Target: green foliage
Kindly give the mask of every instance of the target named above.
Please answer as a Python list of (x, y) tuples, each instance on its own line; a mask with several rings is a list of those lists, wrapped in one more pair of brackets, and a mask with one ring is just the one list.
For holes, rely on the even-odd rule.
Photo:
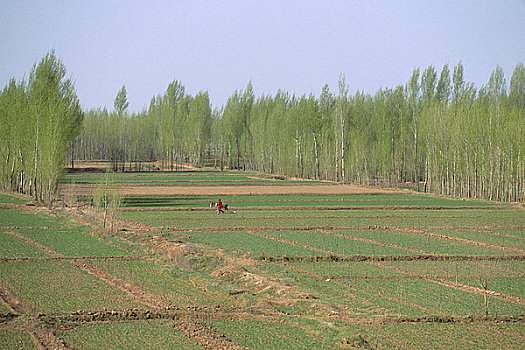
[(57, 190), (58, 182), (64, 171), (65, 155), (78, 135), (84, 117), (71, 79), (66, 79), (66, 68), (53, 51), (42, 58), (38, 65), (35, 63), (30, 73), (28, 82), (17, 83), (13, 78), (0, 95), (0, 128), (2, 135), (1, 140), (0, 184), (1, 188), (28, 194), (34, 197), (36, 201), (52, 206)]

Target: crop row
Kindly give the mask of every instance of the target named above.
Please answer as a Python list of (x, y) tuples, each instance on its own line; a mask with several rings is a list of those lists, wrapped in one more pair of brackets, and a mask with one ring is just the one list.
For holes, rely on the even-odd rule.
[(23, 204), (28, 202), (29, 200), (28, 198), (20, 195), (0, 193), (0, 203), (15, 204)]
[(68, 262), (19, 262), (15, 263), (0, 263), (0, 269), (1, 281), (32, 309), (37, 312), (71, 312), (77, 310), (111, 308), (115, 309), (136, 307), (143, 306), (132, 301), (122, 291), (79, 269)]
[(102, 324), (87, 324), (67, 330), (62, 331), (58, 334), (69, 344), (74, 344), (78, 348), (93, 350), (118, 349), (141, 349), (146, 347), (149, 349), (179, 349), (184, 350), (201, 349), (197, 344), (189, 339), (180, 331), (174, 329), (172, 323), (165, 321), (158, 321), (154, 322), (137, 322)]
[[(453, 207), (499, 206), (491, 202), (473, 200), (469, 201), (464, 201), (452, 199), (447, 199), (431, 196), (398, 195), (360, 195), (320, 196), (306, 195), (302, 196), (292, 195), (247, 196), (229, 196), (223, 200), (228, 202), (231, 207), (237, 209), (249, 207), (323, 207), (327, 206), (340, 207), (368, 207), (381, 206), (434, 207), (441, 208), (446, 207), (455, 208)], [(128, 207), (207, 207), (209, 202), (218, 200), (217, 196), (160, 196), (156, 197), (140, 196), (133, 196), (123, 198), (123, 206)]]
[(286, 323), (262, 321), (213, 321), (209, 323), (212, 328), (217, 330), (241, 345), (253, 349), (328, 349), (333, 348), (333, 339), (328, 342), (325, 338), (326, 334), (314, 334), (310, 333), (300, 326)]
[[(318, 298), (340, 308), (348, 302), (348, 293), (374, 304), (379, 309), (383, 308), (387, 314), (400, 314), (414, 316), (429, 314), (476, 314), (481, 315), (484, 311), (484, 302), (483, 295), (476, 294), (456, 288), (439, 284), (440, 279), (448, 279), (453, 282), (480, 288), (480, 281), (487, 281), (487, 289), (510, 296), (521, 297), (525, 295), (523, 288), (524, 278), (510, 275), (503, 276), (501, 271), (491, 271), (492, 275), (486, 273), (487, 278), (480, 278), (483, 268), (473, 264), (464, 266), (445, 267), (455, 262), (427, 262), (351, 263), (329, 262), (323, 263), (309, 263), (267, 264), (249, 268), (253, 272), (285, 281), (293, 281), (294, 285), (301, 286)], [(512, 314), (516, 315), (525, 312), (525, 306), (493, 298), (489, 295), (489, 311), (491, 315)], [(439, 268), (456, 270), (433, 277)], [(352, 306), (359, 309), (368, 303), (360, 301), (361, 306)], [(428, 277), (432, 281), (424, 280)], [(455, 278), (456, 273), (460, 278)]]
[(48, 253), (21, 240), (18, 238), (4, 231), (0, 230), (0, 258), (9, 258), (32, 257), (49, 257)]
[(427, 254), (450, 255), (478, 255), (482, 256), (512, 254), (503, 250), (435, 237), (421, 235), (416, 233), (399, 231), (367, 230), (322, 231), (312, 230), (281, 230), (277, 231), (251, 231), (247, 232), (237, 231), (226, 232), (222, 231), (188, 232), (184, 234), (196, 241), (217, 248), (260, 256), (279, 257), (285, 256), (289, 257), (333, 254), (346, 256), (359, 255), (371, 256)]
[[(523, 338), (525, 334), (523, 324), (519, 323), (435, 323), (395, 323), (397, 324), (361, 325), (347, 325), (347, 332), (354, 335), (349, 337), (351, 343), (361, 343), (365, 342), (372, 348), (396, 348), (429, 350), (440, 349), (521, 349), (523, 345)], [(365, 335), (360, 338), (355, 335)]]
[(269, 211), (247, 210), (238, 210), (227, 212), (223, 216), (211, 211), (189, 212), (155, 211), (151, 212), (123, 212), (118, 215), (123, 218), (137, 221), (155, 226), (168, 226), (176, 228), (187, 228), (196, 229), (206, 227), (265, 227), (269, 228), (276, 227), (300, 228), (309, 227), (327, 227), (364, 228), (371, 226), (409, 227), (485, 228), (490, 227), (494, 228), (514, 226), (525, 227), (525, 216), (521, 210), (370, 210), (273, 210)]
[[(127, 256), (129, 253), (113, 246), (106, 244), (98, 239), (93, 237), (89, 233), (88, 228), (84, 226), (76, 226), (72, 228), (44, 229), (17, 229), (16, 232), (23, 236), (48, 248), (62, 255), (70, 257), (93, 256)], [(21, 258), (26, 256), (17, 256)]]
[(190, 281), (190, 274), (182, 270), (172, 269), (160, 266), (157, 262), (149, 261), (100, 261), (95, 263), (103, 268), (111, 274), (127, 281), (132, 281), (135, 285), (144, 290), (151, 292), (164, 298), (171, 304), (176, 306), (199, 305), (214, 305), (218, 304), (227, 305), (229, 300), (224, 300), (218, 295), (212, 292), (205, 293), (202, 289), (195, 287)]
[(27, 350), (37, 349), (31, 340), (29, 334), (21, 330), (17, 329), (13, 327), (9, 327), (9, 325), (0, 323), (0, 349), (4, 350), (21, 349), (29, 349)]
[(55, 227), (63, 225), (69, 222), (69, 220), (63, 217), (54, 217), (46, 213), (42, 212), (35, 214), (30, 214), (18, 209), (2, 209), (0, 212), (0, 227), (46, 227)]

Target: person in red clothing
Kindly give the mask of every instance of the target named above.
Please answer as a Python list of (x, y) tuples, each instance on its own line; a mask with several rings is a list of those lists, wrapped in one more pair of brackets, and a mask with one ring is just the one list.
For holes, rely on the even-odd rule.
[(217, 204), (218, 209), (218, 213), (224, 212), (222, 210), (222, 203), (220, 198)]

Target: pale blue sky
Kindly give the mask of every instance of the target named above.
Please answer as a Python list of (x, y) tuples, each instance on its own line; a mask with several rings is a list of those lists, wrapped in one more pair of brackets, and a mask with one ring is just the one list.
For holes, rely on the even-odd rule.
[(502, 67), (508, 83), (516, 63), (525, 61), (525, 0), (385, 1), (240, 1), (12, 1), (0, 0), (0, 88), (4, 87), (12, 76), (19, 80), (28, 76), (32, 65), (52, 48), (63, 61), (69, 76), (73, 77), (77, 93), (84, 108), (104, 107), (113, 108), (113, 100), (122, 85), (126, 85), (131, 112), (137, 112), (148, 105), (153, 96), (162, 93), (173, 79), (181, 81), (191, 95), (207, 89), (214, 107), (220, 107), (235, 90), (243, 89), (251, 79), (256, 96), (266, 93), (274, 94), (279, 89), (298, 94), (313, 93), (318, 96), (325, 82), (336, 93), (339, 74), (344, 73), (352, 93), (358, 90), (374, 93), (381, 87), (393, 87), (408, 81), (414, 68), (432, 65), (439, 71), (447, 62), (451, 69), (461, 59), (465, 69), (465, 78), (479, 87), (487, 82), (491, 73), (498, 65)]

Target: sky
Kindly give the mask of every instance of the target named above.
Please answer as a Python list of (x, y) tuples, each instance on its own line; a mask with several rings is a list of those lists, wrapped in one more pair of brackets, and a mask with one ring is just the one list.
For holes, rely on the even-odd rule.
[(185, 86), (186, 92), (194, 95), (201, 91), (208, 91), (213, 108), (221, 108), (236, 90), (243, 90), (251, 80), (256, 97), (266, 94), (274, 94), (280, 89), (295, 95), (310, 94), (318, 95), (326, 83), (332, 92), (337, 93), (339, 76), (344, 73), (351, 94), (361, 90), (374, 95), (377, 90), (407, 84), (415, 67), (423, 70), (432, 64), (440, 74), (443, 65), (448, 64), (451, 71), (460, 60), (465, 68), (464, 78), (478, 88), (487, 83), (491, 73), (498, 65), (503, 69), (508, 85), (516, 63), (525, 62), (525, 0), (507, 0), (373, 1), (243, 0), (186, 1), (122, 1), (58, 1), (0, 0), (0, 89), (13, 77), (19, 81), (27, 79), (32, 66), (52, 49), (65, 65), (68, 77), (72, 78), (83, 109), (105, 107), (112, 111), (114, 98), (122, 86), (126, 87), (130, 112), (138, 112), (148, 107), (152, 97), (164, 93), (169, 83), (176, 79)]

